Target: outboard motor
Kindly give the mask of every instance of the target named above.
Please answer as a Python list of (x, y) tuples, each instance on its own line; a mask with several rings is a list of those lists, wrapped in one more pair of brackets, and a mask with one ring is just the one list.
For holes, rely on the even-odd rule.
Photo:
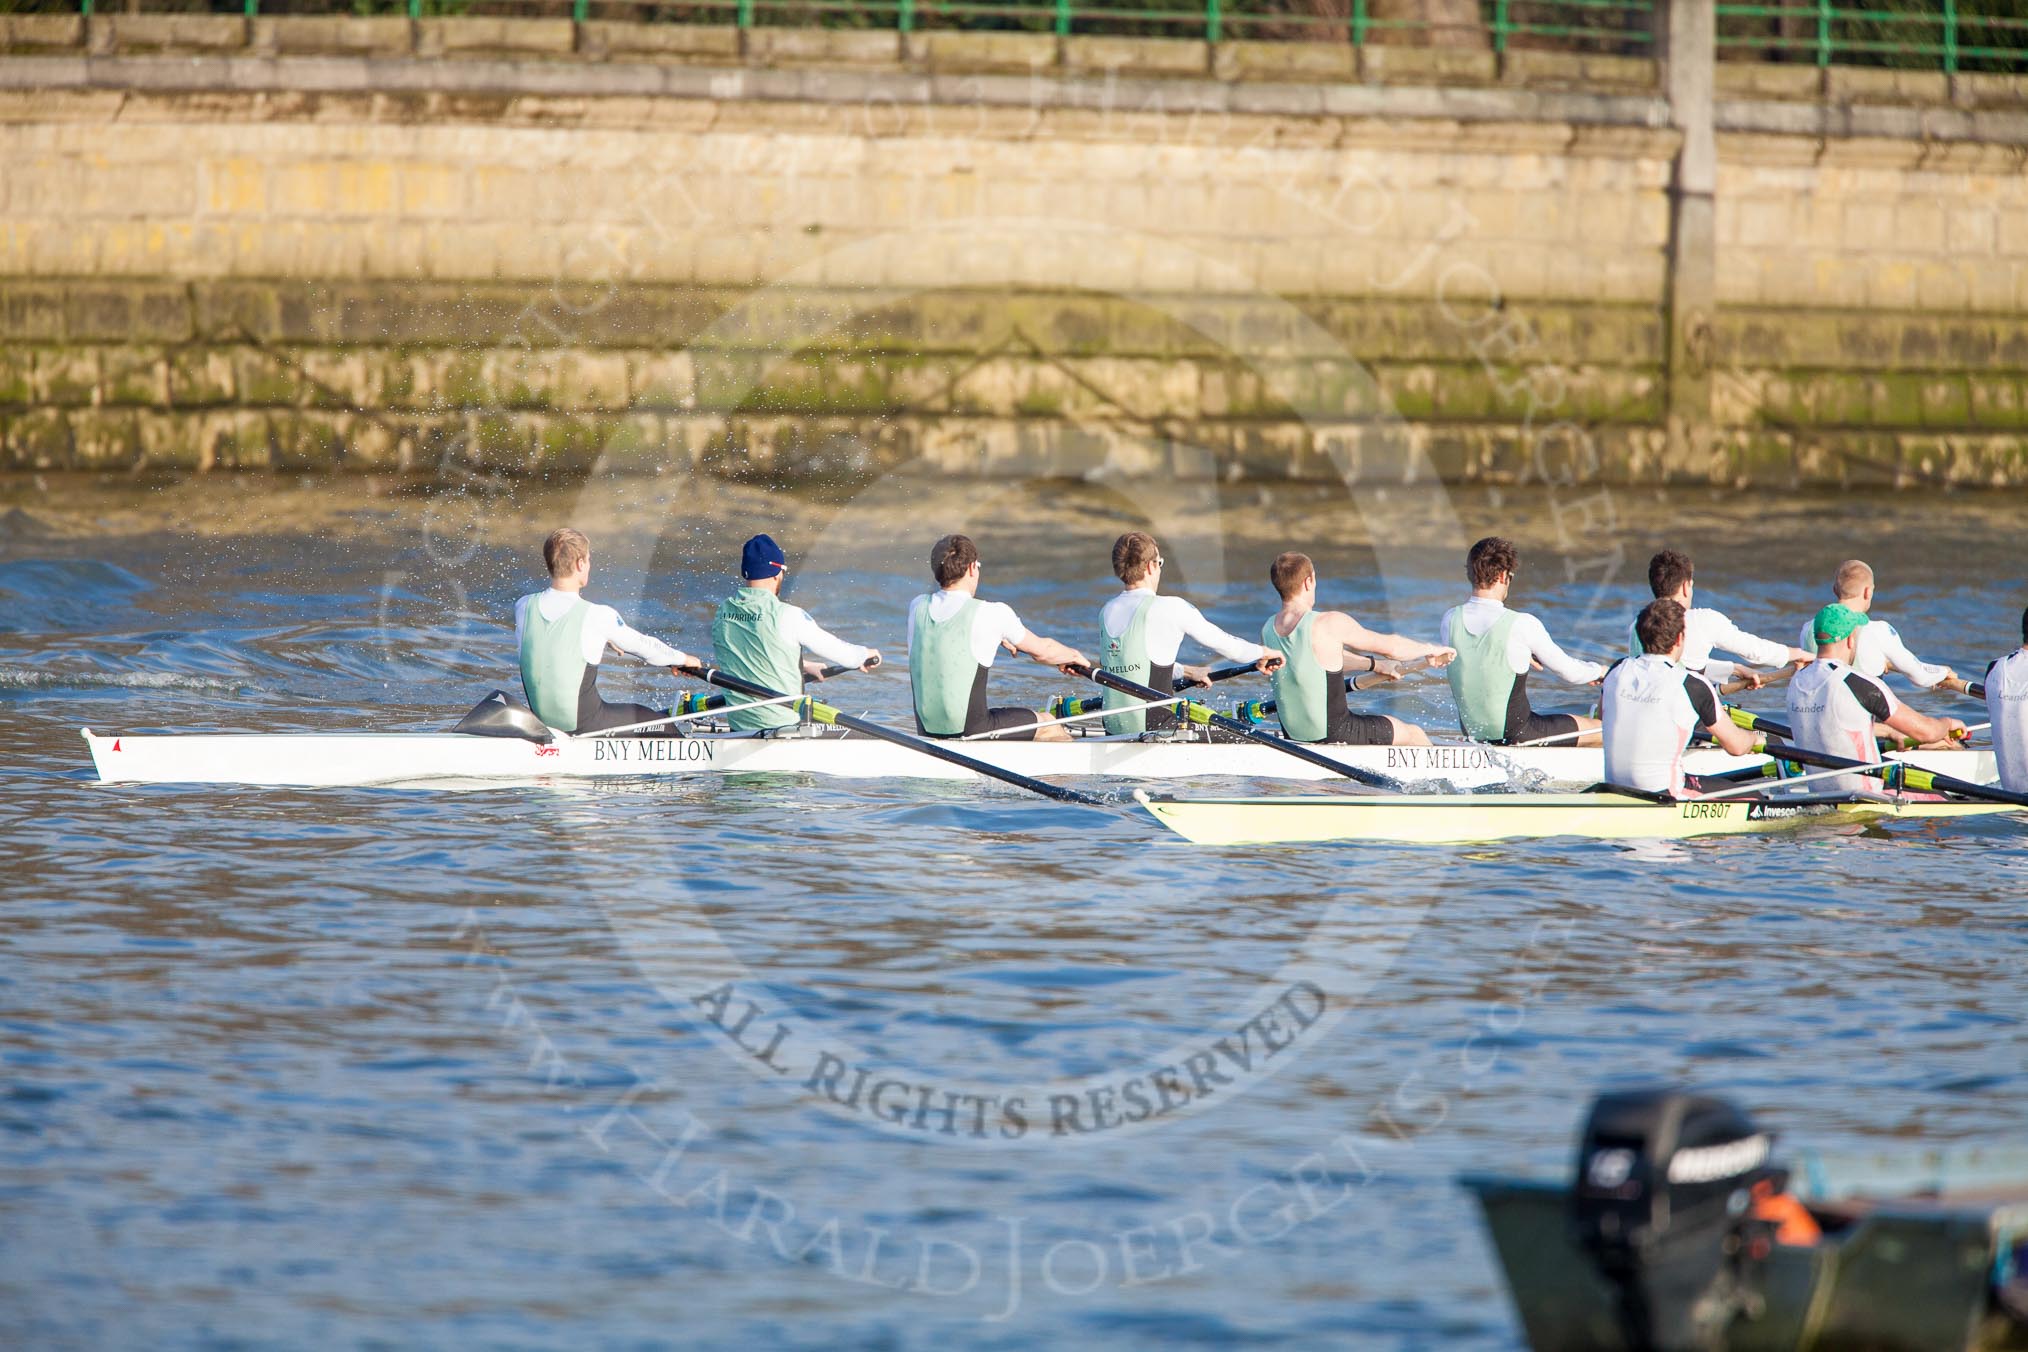
[(1581, 1139), (1572, 1194), (1577, 1241), (1620, 1295), (1623, 1330), (1629, 1347), (1657, 1352), (1696, 1352), (1720, 1346), (1729, 1323), (1751, 1307), (1753, 1294), (1745, 1256), (1754, 1184), (1782, 1176), (1768, 1164), (1774, 1138), (1756, 1130), (1746, 1112), (1722, 1099), (1659, 1090), (1604, 1094), (1595, 1102)]
[(530, 708), (513, 702), (505, 692), (496, 689), (488, 695), (451, 730), (455, 733), (491, 737), (517, 738), (546, 745), (554, 740), (555, 734)]

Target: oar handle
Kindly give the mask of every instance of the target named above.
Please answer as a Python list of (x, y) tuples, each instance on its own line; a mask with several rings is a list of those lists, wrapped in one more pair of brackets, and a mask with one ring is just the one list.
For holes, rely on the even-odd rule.
[[(801, 701), (816, 721), (850, 729), (970, 770), (985, 777), (996, 779), (1055, 800), (1102, 807), (1108, 804), (1097, 797), (1014, 772), (955, 751), (930, 740), (905, 734), (871, 721), (848, 714), (806, 696)], [(712, 668), (688, 667), (676, 669), (691, 678), (756, 699), (786, 699), (782, 694)]]
[(1398, 678), (1432, 666), (1433, 658), (1428, 654), (1414, 658), (1403, 659), (1395, 663), (1396, 671), (1394, 675), (1381, 674), (1378, 670), (1377, 663), (1388, 659), (1372, 659), (1376, 664), (1374, 669), (1366, 673), (1345, 677), (1345, 689), (1363, 692), (1391, 682)]
[(1791, 665), (1782, 667), (1765, 678), (1760, 680), (1757, 686), (1752, 680), (1740, 679), (1726, 682), (1718, 687), (1720, 695), (1731, 695), (1758, 688), (1770, 688), (1784, 684), (1793, 677), (1797, 668)]
[[(847, 674), (858, 673), (869, 669), (862, 666), (833, 665), (825, 665), (815, 677), (805, 677), (805, 684), (812, 680), (822, 681), (832, 679)], [(873, 670), (878, 670), (880, 666), (877, 662)]]
[[(1256, 668), (1251, 664), (1215, 669), (1207, 673), (1209, 680), (1213, 683), (1219, 683), (1255, 672)], [(1173, 679), (1172, 684), (1175, 691), (1182, 691), (1194, 687), (1193, 683), (1179, 677)]]
[(1939, 682), (1940, 686), (1972, 699), (1983, 701), (1986, 697), (1986, 690), (1982, 682), (1968, 682), (1954, 675)]
[[(1381, 677), (1369, 673), (1359, 676), (1346, 676), (1342, 678), (1341, 688), (1347, 691), (1362, 692), (1379, 685), (1388, 683), (1389, 678)], [(1262, 718), (1276, 714), (1278, 710), (1278, 700), (1250, 701), (1247, 707), (1256, 715)], [(1427, 658), (1414, 660), (1419, 664), (1428, 666)]]

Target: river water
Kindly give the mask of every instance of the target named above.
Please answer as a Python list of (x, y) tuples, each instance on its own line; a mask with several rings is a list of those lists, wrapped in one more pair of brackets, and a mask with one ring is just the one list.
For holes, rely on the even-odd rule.
[[(2019, 641), (2022, 498), (1302, 490), (900, 482), (782, 492), (669, 478), (412, 493), (391, 484), (224, 479), (160, 485), (13, 482), (0, 509), (0, 832), (5, 842), (0, 1335), (9, 1346), (361, 1345), (1125, 1346), (1244, 1341), (1300, 1346), (1511, 1348), (1519, 1335), (1459, 1169), (1562, 1169), (1588, 1095), (1603, 1084), (1667, 1079), (1734, 1094), (1793, 1142), (1876, 1152), (2018, 1142), (2028, 1115), (2027, 830), (2003, 820), (1635, 846), (1558, 842), (1466, 849), (1195, 849), (1127, 808), (1060, 807), (997, 786), (752, 777), (637, 788), (508, 786), (467, 793), (98, 786), (77, 731), (441, 728), (512, 674), (511, 601), (533, 585), (541, 534), (571, 520), (595, 536), (594, 593), (679, 645), (702, 648), (742, 537), (766, 528), (791, 552), (791, 596), (837, 632), (901, 656), (901, 619), (937, 533), (967, 527), (986, 551), (985, 587), (1040, 631), (1089, 645), (1117, 531), (1153, 522), (1177, 589), (1242, 633), (1269, 611), (1266, 560), (1292, 545), (1318, 557), (1326, 603), (1421, 637), (1462, 593), (1462, 545), (1495, 528), (1525, 547), (1517, 599), (1586, 653), (1622, 642), (1650, 550), (1665, 540), (1697, 555), (1701, 601), (1770, 636), (1791, 636), (1848, 553), (1875, 563), (1887, 615), (1917, 652), (1968, 673)], [(901, 661), (827, 689), (845, 707), (906, 719)], [(1441, 681), (1391, 689), (1377, 706), (1446, 728)], [(995, 694), (1027, 701), (1066, 689), (1064, 678), (1003, 660)], [(608, 697), (672, 687), (613, 668)]]

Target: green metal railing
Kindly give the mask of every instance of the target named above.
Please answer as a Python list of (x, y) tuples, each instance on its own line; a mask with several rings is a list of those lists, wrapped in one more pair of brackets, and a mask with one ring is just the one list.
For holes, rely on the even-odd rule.
[[(1377, 17), (1369, 0), (679, 0), (244, 0), (144, 0), (147, 12), (234, 13), (254, 16), (313, 13), (408, 15), (413, 18), (462, 15), (593, 18), (631, 16), (643, 22), (730, 25), (741, 29), (790, 26), (899, 31), (960, 30), (1191, 38), (1214, 44), (1236, 40), (1349, 42), (1352, 46), (1400, 45), (1502, 53), (1521, 48), (1639, 56), (1653, 54), (1665, 0), (1483, 0), (1465, 17)], [(1716, 5), (1718, 55), (1725, 60), (1958, 71), (2028, 72), (2028, 0), (1754, 0)], [(95, 0), (0, 0), (0, 12), (49, 11), (95, 12)]]
[(1934, 0), (1897, 6), (1879, 1), (1868, 7), (1843, 6), (1827, 0), (1793, 0), (1775, 4), (1719, 3), (1717, 44), (1719, 59), (1784, 61), (1818, 66), (1857, 65), (1954, 73), (1971, 70), (2028, 73), (2028, 0)]

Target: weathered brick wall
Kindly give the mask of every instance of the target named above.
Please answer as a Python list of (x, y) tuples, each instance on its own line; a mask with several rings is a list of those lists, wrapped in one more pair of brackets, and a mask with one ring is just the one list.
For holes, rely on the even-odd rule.
[[(2028, 480), (2021, 377), (2028, 368), (2028, 185), (2002, 84), (1942, 88), (1943, 110), (1895, 106), (1936, 90), (1876, 90), (1880, 129), (1945, 127), (1959, 136), (1803, 136), (1783, 128), (1821, 113), (1824, 90), (1753, 91), (1720, 137), (1717, 313), (1701, 356), (1716, 368), (1715, 425), (1690, 446), (1663, 436), (1670, 167), (1678, 136), (1656, 112), (1650, 63), (1488, 54), (1028, 39), (779, 32), (744, 50), (721, 32), (608, 25), (197, 20), (146, 26), (13, 19), (0, 26), (11, 90), (0, 94), (0, 432), (10, 466), (437, 466), (450, 457), (523, 471), (614, 458), (790, 473), (921, 462), (959, 472), (1038, 462), (1070, 472), (1167, 462), (1195, 473), (1398, 475), (1414, 451), (1456, 477), (1526, 478), (1553, 453), (1563, 471), (1609, 478)], [(69, 78), (66, 42), (104, 54)], [(225, 52), (216, 66), (135, 52)]]

